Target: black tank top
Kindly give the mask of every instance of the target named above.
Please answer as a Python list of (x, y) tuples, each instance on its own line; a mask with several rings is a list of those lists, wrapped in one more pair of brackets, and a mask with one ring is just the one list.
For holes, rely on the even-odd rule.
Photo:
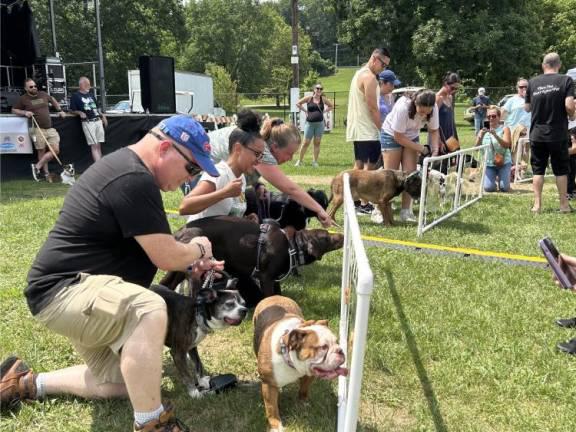
[(324, 110), (324, 103), (321, 97), (319, 105), (313, 102), (313, 97), (311, 97), (307, 104), (307, 121), (311, 123), (316, 122), (320, 122), (324, 120), (323, 114)]

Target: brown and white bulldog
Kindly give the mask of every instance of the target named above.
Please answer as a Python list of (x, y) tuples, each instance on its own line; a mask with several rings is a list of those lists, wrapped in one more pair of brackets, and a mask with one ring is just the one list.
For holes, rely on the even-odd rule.
[(344, 352), (337, 342), (337, 338), (327, 326), (327, 321), (304, 320), (301, 310), (297, 303), (286, 297), (276, 295), (267, 298), (258, 303), (253, 316), (254, 330), (254, 349), (257, 356), (258, 371), (262, 382), (262, 392), (268, 423), (268, 431), (279, 432), (283, 430), (278, 407), (278, 399), (279, 389), (300, 379), (299, 399), (303, 400), (307, 399), (310, 385), (314, 378), (331, 379), (347, 374), (347, 369), (341, 366), (346, 362)]

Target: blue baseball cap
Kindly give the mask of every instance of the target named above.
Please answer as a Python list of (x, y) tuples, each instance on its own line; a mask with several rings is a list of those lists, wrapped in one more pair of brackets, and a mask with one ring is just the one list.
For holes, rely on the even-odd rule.
[(202, 169), (213, 177), (217, 177), (220, 175), (211, 158), (211, 147), (209, 142), (209, 138), (201, 124), (191, 117), (186, 115), (175, 115), (160, 122), (157, 127), (166, 135), (179, 144), (189, 149), (192, 153), (197, 163)]
[(387, 82), (391, 82), (393, 83), (395, 87), (401, 85), (401, 81), (397, 79), (396, 75), (395, 74), (392, 70), (388, 69), (386, 69), (378, 75), (378, 80), (380, 81)]

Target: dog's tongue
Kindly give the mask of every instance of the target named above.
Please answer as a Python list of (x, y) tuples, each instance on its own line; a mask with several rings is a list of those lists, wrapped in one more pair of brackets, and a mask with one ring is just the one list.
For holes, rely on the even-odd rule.
[(325, 370), (318, 368), (314, 368), (314, 369), (315, 374), (318, 378), (330, 380), (328, 379), (333, 379), (339, 376), (347, 376), (348, 374), (348, 369), (343, 367), (337, 367), (336, 369), (332, 370)]
[(235, 326), (239, 325), (241, 322), (242, 321), (238, 319), (224, 318), (224, 320), (227, 324)]

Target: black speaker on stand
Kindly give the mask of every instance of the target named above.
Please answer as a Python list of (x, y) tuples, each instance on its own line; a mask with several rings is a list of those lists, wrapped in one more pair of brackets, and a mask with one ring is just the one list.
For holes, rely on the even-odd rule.
[(171, 114), (176, 113), (175, 78), (174, 67), (174, 59), (171, 57), (157, 56), (139, 56), (140, 79), (142, 107), (149, 113), (166, 114)]

